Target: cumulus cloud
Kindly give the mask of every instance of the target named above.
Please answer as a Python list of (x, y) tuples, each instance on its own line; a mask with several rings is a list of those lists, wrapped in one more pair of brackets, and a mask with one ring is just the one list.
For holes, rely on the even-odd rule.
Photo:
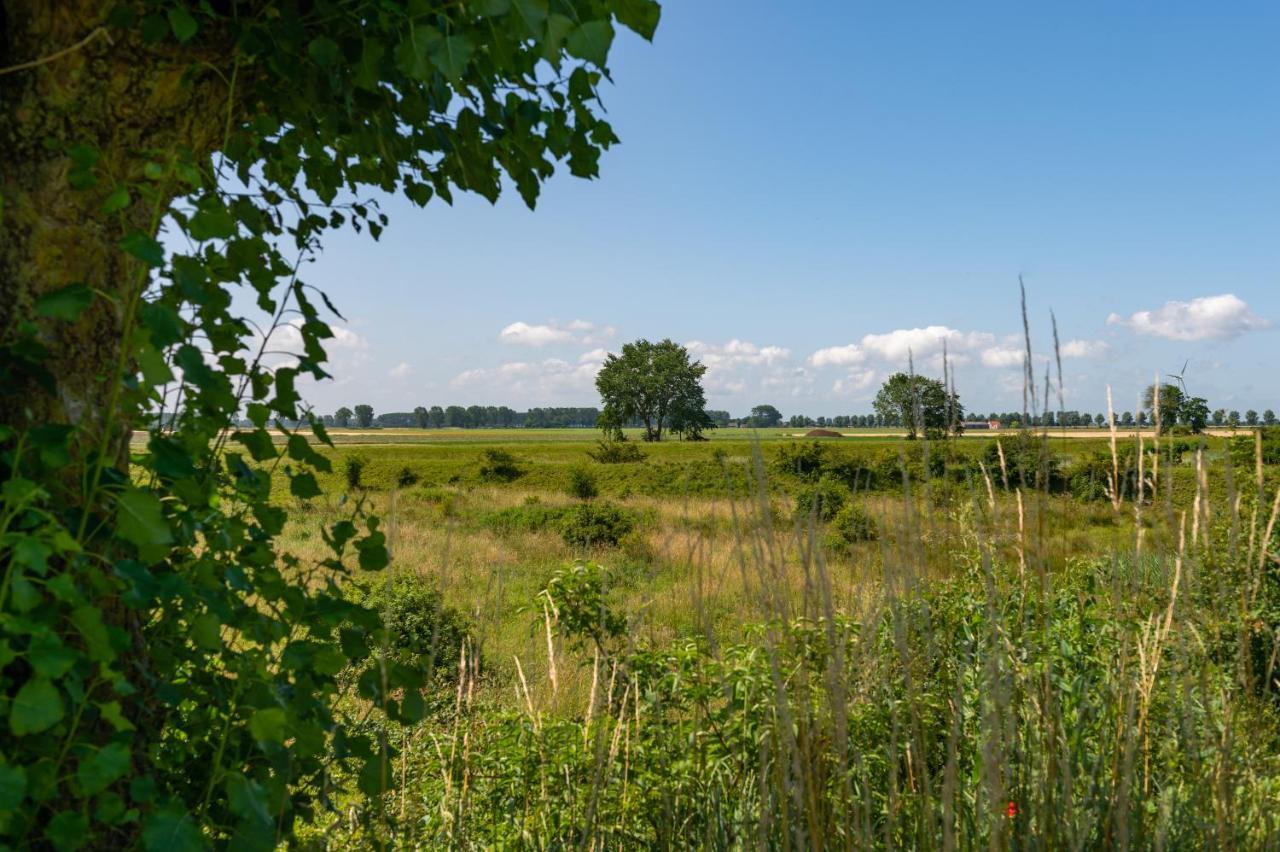
[(1104, 356), (1110, 348), (1106, 341), (1077, 339), (1068, 341), (1060, 346), (1060, 353), (1063, 358), (1094, 358)]
[(846, 345), (829, 347), (817, 350), (809, 358), (811, 364), (816, 367), (833, 366), (841, 366), (861, 363), (866, 360), (866, 353), (856, 344), (851, 343)]
[(744, 365), (772, 365), (788, 360), (791, 350), (776, 346), (759, 346), (748, 341), (734, 339), (723, 345), (711, 344), (695, 340), (687, 343), (686, 347), (693, 356), (704, 363), (709, 370)]
[(832, 387), (832, 393), (839, 395), (858, 395), (870, 389), (878, 378), (878, 373), (872, 369), (851, 369), (845, 376), (836, 380)]
[(980, 357), (981, 362), (984, 366), (996, 368), (1022, 367), (1025, 362), (1025, 349), (1013, 345), (1003, 344), (989, 347), (983, 350)]
[(576, 343), (587, 345), (598, 345), (606, 342), (616, 336), (617, 329), (610, 325), (600, 325), (580, 319), (576, 319), (564, 324), (553, 322), (542, 324), (531, 324), (520, 321), (511, 323), (501, 330), (498, 338), (505, 343), (515, 345), (540, 346), (551, 344)]
[(958, 364), (968, 362), (972, 353), (994, 344), (996, 336), (985, 332), (964, 332), (941, 325), (932, 325), (927, 327), (895, 330), (885, 333), (864, 335), (859, 342), (819, 349), (809, 356), (809, 363), (815, 367), (859, 365), (873, 359), (904, 367), (909, 357), (913, 357), (917, 364), (926, 364), (933, 368), (940, 368), (944, 347), (950, 360)]
[(393, 378), (404, 378), (408, 376), (412, 373), (412, 367), (406, 362), (401, 361), (389, 371), (389, 375)]
[(704, 378), (704, 386), (712, 395), (737, 395), (753, 388), (775, 390), (794, 395), (805, 391), (810, 380), (805, 370), (790, 363), (791, 353), (788, 348), (772, 345), (760, 345), (736, 338), (722, 344), (694, 340), (685, 344), (692, 357), (702, 362), (708, 368)]
[(1270, 321), (1253, 313), (1246, 302), (1233, 294), (1229, 293), (1195, 298), (1189, 301), (1168, 301), (1159, 309), (1136, 312), (1126, 319), (1115, 312), (1108, 317), (1108, 324), (1125, 326), (1139, 334), (1181, 341), (1193, 341), (1234, 338), (1249, 331), (1267, 327)]
[(508, 362), (493, 368), (477, 368), (464, 371), (453, 378), (450, 384), (458, 389), (478, 385), (488, 391), (500, 391), (535, 400), (540, 404), (547, 404), (545, 400), (567, 394), (581, 399), (587, 394), (593, 394), (598, 364), (590, 362), (575, 364), (556, 358), (549, 358), (541, 361)]
[(562, 343), (572, 340), (572, 335), (570, 331), (554, 327), (550, 325), (533, 325), (518, 321), (510, 324), (503, 328), (499, 336), (503, 343), (518, 345), (541, 346), (551, 343)]

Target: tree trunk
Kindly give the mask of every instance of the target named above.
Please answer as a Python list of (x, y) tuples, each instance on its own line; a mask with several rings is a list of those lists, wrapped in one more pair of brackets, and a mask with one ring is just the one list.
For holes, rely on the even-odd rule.
[[(162, 46), (143, 46), (136, 33), (107, 29), (105, 16), (114, 3), (97, 0), (0, 0), (0, 339), (8, 345), (18, 338), (21, 324), (34, 318), (33, 306), (40, 295), (80, 282), (99, 293), (76, 322), (40, 321), (39, 338), (51, 353), (46, 366), (58, 382), (52, 393), (34, 383), (0, 390), (0, 422), (20, 427), (53, 422), (78, 425), (80, 438), (97, 444), (112, 418), (107, 406), (117, 379), (126, 306), (146, 280), (145, 268), (118, 248), (120, 239), (135, 230), (150, 235), (178, 188), (172, 180), (150, 183), (159, 200), (134, 199), (124, 210), (107, 216), (100, 211), (104, 200), (118, 184), (144, 184), (143, 169), (149, 159), (186, 148), (204, 157), (220, 142), (226, 116), (227, 87), (211, 70), (191, 71), (193, 57), (187, 49), (179, 59), (173, 40)], [(68, 179), (85, 161), (70, 156), (72, 145), (97, 150), (94, 186), (75, 190)], [(129, 424), (120, 424), (125, 438)]]

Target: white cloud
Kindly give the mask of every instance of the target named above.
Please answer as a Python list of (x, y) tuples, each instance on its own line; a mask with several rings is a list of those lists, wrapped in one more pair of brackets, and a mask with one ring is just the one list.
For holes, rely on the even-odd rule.
[(1245, 302), (1232, 293), (1195, 298), (1188, 302), (1170, 301), (1154, 311), (1138, 311), (1126, 319), (1113, 312), (1108, 318), (1108, 324), (1125, 326), (1140, 334), (1181, 341), (1194, 341), (1237, 337), (1249, 331), (1267, 327), (1270, 321), (1253, 313)]
[(909, 357), (914, 358), (917, 365), (926, 365), (933, 369), (941, 369), (944, 348), (952, 364), (965, 364), (971, 359), (969, 355), (995, 343), (995, 336), (986, 332), (963, 332), (940, 324), (921, 328), (900, 329), (880, 334), (866, 334), (859, 342), (819, 349), (809, 356), (809, 363), (816, 367), (857, 365), (875, 359), (900, 367), (905, 366)]
[(919, 359), (941, 354), (945, 345), (948, 355), (956, 355), (994, 343), (994, 335), (983, 332), (965, 333), (945, 326), (935, 325), (922, 328), (900, 329), (883, 334), (868, 334), (862, 340), (862, 348), (890, 362), (905, 362), (909, 356)]
[(456, 387), (482, 386), (487, 393), (507, 393), (538, 404), (548, 404), (547, 400), (569, 394), (581, 399), (594, 394), (594, 381), (599, 365), (595, 363), (572, 364), (557, 357), (534, 362), (508, 362), (494, 368), (479, 368), (467, 370), (455, 376), (450, 385)]
[(1104, 356), (1110, 348), (1106, 341), (1077, 339), (1068, 341), (1060, 347), (1060, 355), (1065, 358), (1094, 358)]
[(532, 325), (518, 321), (510, 324), (501, 330), (499, 337), (501, 341), (508, 344), (536, 346), (542, 346), (551, 343), (569, 342), (572, 338), (572, 334), (567, 330), (554, 327), (550, 325)]
[(587, 364), (602, 365), (610, 353), (606, 350), (602, 348), (598, 348), (582, 353), (578, 359), (578, 364)]
[(779, 346), (767, 346), (761, 347), (747, 341), (733, 339), (722, 345), (711, 344), (696, 340), (688, 342), (685, 346), (695, 358), (703, 362), (709, 370), (729, 368), (744, 365), (773, 365), (786, 361), (790, 356), (790, 350)]
[(514, 322), (503, 328), (498, 337), (504, 343), (516, 345), (541, 346), (552, 344), (577, 343), (590, 346), (597, 346), (608, 342), (616, 336), (617, 330), (614, 326), (608, 325), (601, 326), (585, 320), (576, 319), (564, 324), (553, 322), (535, 325), (520, 321)]
[(1025, 362), (1025, 349), (1010, 345), (996, 345), (983, 350), (981, 354), (981, 361), (984, 366), (998, 368), (1022, 367)]
[(856, 344), (851, 343), (843, 346), (836, 346), (819, 349), (810, 356), (809, 361), (814, 367), (833, 366), (839, 366), (862, 363), (866, 358), (865, 352)]
[(412, 367), (406, 362), (401, 361), (389, 371), (389, 375), (394, 378), (404, 378), (408, 376), (412, 373)]
[(858, 395), (872, 387), (878, 376), (877, 371), (870, 369), (853, 369), (844, 377), (836, 380), (832, 387), (832, 392), (841, 395)]

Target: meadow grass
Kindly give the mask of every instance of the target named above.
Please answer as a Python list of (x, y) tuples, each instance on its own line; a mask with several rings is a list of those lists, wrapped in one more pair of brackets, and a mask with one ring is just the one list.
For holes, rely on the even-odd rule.
[[(391, 781), (382, 797), (347, 793), (347, 806), (375, 813), (381, 833), (372, 837), (339, 821), (314, 826), (327, 843), (469, 848), (701, 848), (1262, 847), (1280, 844), (1280, 724), (1276, 673), (1280, 644), (1280, 583), (1276, 578), (1280, 469), (1247, 452), (1212, 437), (1188, 447), (1147, 439), (1124, 458), (1126, 444), (1031, 435), (1019, 448), (1009, 434), (927, 448), (923, 442), (830, 442), (818, 457), (825, 468), (797, 476), (785, 467), (790, 440), (647, 445), (644, 463), (592, 463), (586, 440), (503, 443), (521, 472), (509, 481), (484, 481), (484, 442), (337, 447), (332, 457), (364, 453), (369, 487), (351, 492), (383, 516), (394, 565), (376, 584), (407, 575), (439, 592), (469, 627), (438, 708), (424, 723), (381, 730)], [(601, 501), (626, 514), (633, 527), (612, 546), (584, 547), (562, 534), (575, 469), (594, 478)], [(798, 512), (805, 489), (833, 477), (874, 523), (874, 535), (834, 549), (816, 508)], [(320, 524), (351, 510), (332, 499), (308, 503), (286, 530), (291, 550), (318, 556)], [(1019, 452), (1041, 468), (1040, 488), (1019, 484)], [(395, 470), (408, 465), (419, 474), (411, 487), (395, 487)], [(1106, 491), (1129, 478), (1142, 493)]]

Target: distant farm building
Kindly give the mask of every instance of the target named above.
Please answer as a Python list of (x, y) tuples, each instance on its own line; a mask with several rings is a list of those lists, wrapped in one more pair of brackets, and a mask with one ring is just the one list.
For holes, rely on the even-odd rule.
[(992, 420), (969, 421), (963, 422), (962, 426), (965, 431), (982, 430), (996, 430), (1000, 428), (1000, 420), (990, 419)]
[(840, 438), (844, 436), (841, 433), (834, 431), (823, 429), (813, 429), (806, 433), (805, 437), (812, 438)]

